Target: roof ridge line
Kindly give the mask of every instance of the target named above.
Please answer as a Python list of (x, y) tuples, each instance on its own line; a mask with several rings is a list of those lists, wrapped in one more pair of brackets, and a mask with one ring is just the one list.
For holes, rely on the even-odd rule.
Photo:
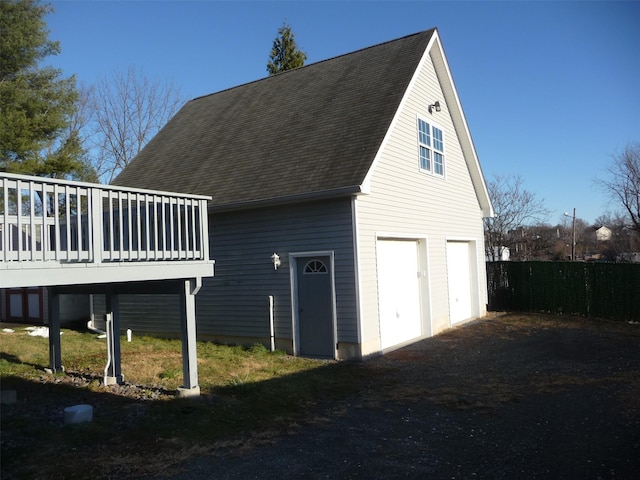
[(429, 32), (437, 31), (437, 27), (433, 27), (429, 29), (420, 31), (397, 38), (381, 42), (377, 44), (361, 48), (356, 50), (320, 60), (310, 64), (301, 66), (291, 70), (280, 72), (275, 75), (265, 77), (246, 82), (244, 83), (206, 94), (196, 97), (186, 102), (188, 103), (208, 97), (229, 91), (273, 78), (275, 78), (317, 65), (340, 58), (365, 51), (391, 43)]

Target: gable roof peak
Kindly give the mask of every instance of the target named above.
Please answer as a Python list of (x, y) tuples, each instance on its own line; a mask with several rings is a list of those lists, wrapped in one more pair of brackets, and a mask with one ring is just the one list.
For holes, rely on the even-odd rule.
[(435, 33), (437, 33), (437, 26), (429, 29), (409, 34), (404, 36), (361, 48), (356, 50), (313, 62), (293, 69), (280, 72), (274, 75), (256, 79), (248, 82), (221, 90), (202, 95), (194, 98), (189, 101), (193, 101), (208, 97), (256, 83), (292, 74), (301, 70), (319, 66), (324, 63), (336, 60), (345, 57), (381, 47), (391, 43), (402, 41), (412, 37), (423, 35), (429, 38)]
[(385, 42), (205, 96), (189, 101), (145, 147), (115, 180), (113, 184), (210, 195), (213, 208), (231, 208), (322, 196), (362, 193), (364, 183), (394, 119), (437, 31), (435, 28)]

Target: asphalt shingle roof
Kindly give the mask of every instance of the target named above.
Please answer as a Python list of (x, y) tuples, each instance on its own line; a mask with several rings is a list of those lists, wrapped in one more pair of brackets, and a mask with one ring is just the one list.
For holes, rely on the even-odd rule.
[(113, 183), (117, 185), (208, 195), (213, 196), (212, 206), (234, 205), (332, 191), (355, 191), (365, 178), (403, 96), (433, 33), (432, 29), (206, 96), (189, 101), (149, 143)]

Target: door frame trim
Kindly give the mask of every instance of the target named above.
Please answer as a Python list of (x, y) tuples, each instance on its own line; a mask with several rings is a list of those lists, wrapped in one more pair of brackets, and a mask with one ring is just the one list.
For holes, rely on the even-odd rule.
[(300, 352), (298, 293), (298, 263), (299, 259), (309, 257), (329, 257), (330, 267), (331, 302), (332, 322), (333, 354), (332, 358), (337, 360), (337, 316), (336, 301), (335, 278), (335, 254), (333, 250), (322, 250), (320, 251), (315, 251), (293, 252), (289, 253), (290, 286), (291, 296), (292, 317), (293, 351), (294, 356), (298, 356)]

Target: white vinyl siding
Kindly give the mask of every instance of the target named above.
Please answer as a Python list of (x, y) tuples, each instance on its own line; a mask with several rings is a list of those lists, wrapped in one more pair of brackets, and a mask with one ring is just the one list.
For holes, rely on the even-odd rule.
[[(426, 56), (425, 62), (392, 126), (383, 149), (379, 152), (375, 169), (370, 178), (370, 194), (359, 196), (356, 203), (358, 223), (359, 264), (361, 284), (362, 325), (362, 343), (367, 344), (380, 333), (378, 328), (376, 260), (376, 239), (379, 232), (403, 234), (417, 238), (427, 237), (429, 277), (421, 293), (430, 297), (430, 320), (434, 334), (449, 326), (448, 283), (447, 279), (446, 246), (447, 238), (462, 238), (474, 241), (478, 251), (476, 257), (483, 260), (483, 237), (482, 214), (456, 132), (449, 113), (448, 102), (455, 102), (440, 87), (441, 83), (434, 71), (431, 56)], [(416, 117), (428, 115), (427, 107), (435, 100), (440, 100), (442, 110), (432, 114), (443, 132), (446, 143), (446, 183), (435, 175), (423, 175), (416, 168)], [(486, 283), (483, 277), (485, 266), (478, 264), (477, 269), (480, 294), (485, 298), (479, 305), (486, 304)]]

